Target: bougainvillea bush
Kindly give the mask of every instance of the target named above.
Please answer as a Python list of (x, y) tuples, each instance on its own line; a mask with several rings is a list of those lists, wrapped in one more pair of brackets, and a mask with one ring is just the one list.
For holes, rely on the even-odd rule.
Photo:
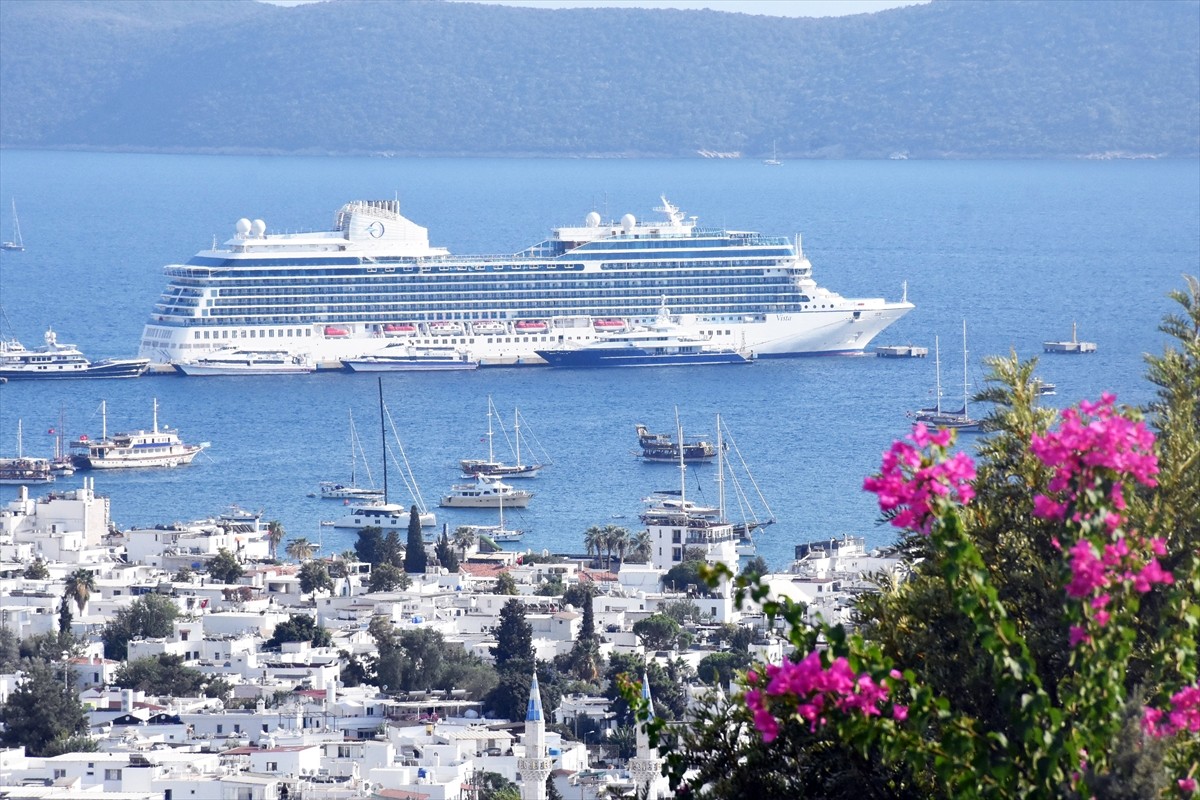
[(683, 796), (748, 797), (741, 786), (772, 787), (798, 797), (1108, 798), (1200, 796), (1200, 686), (1197, 682), (1200, 571), (1200, 283), (1188, 276), (1188, 291), (1171, 294), (1187, 313), (1165, 317), (1161, 330), (1174, 340), (1161, 356), (1147, 357), (1158, 399), (1146, 409), (1126, 408), (1108, 393), (1059, 412), (1038, 406), (1036, 361), (990, 358), (988, 432), (968, 455), (949, 431), (916, 426), (884, 454), (880, 470), (864, 481), (910, 559), (911, 575), (859, 600), (856, 630), (806, 624), (802, 605), (771, 597), (759, 581), (717, 574), (735, 584), (739, 602), (752, 598), (788, 637), (795, 650), (783, 663), (758, 665), (745, 673), (740, 696), (707, 711), (688, 729), (673, 731), (662, 748), (675, 790)]

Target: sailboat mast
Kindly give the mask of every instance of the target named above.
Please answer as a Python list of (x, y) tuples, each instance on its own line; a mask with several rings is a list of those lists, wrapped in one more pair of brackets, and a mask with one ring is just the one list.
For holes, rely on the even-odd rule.
[(17, 458), (19, 459), (23, 457), (23, 445), (22, 424), (22, 420), (18, 418), (17, 435)]
[(686, 502), (686, 470), (684, 441), (681, 424), (679, 420), (678, 410), (676, 407), (677, 438), (679, 457), (679, 465), (681, 476), (681, 488), (680, 493), (681, 505)]
[(389, 502), (388, 497), (387, 444), (384, 408), (382, 389), (382, 378), (377, 376), (380, 418), (381, 441), (383, 458), (383, 500), (385, 505)]
[(964, 421), (969, 420), (970, 418), (967, 407), (968, 395), (968, 361), (967, 342), (966, 323), (964, 318), (963, 325), (963, 417)]
[(488, 395), (488, 408), (487, 415), (488, 425), (487, 434), (489, 450), (488, 460), (489, 464), (494, 463), (493, 440), (494, 435), (493, 430), (492, 419), (494, 406), (490, 395)]
[(356, 440), (353, 417), (352, 409), (348, 409), (350, 438), (351, 460), (351, 471), (350, 469), (351, 479), (350, 484), (352, 487), (357, 486), (356, 479), (356, 462), (357, 460), (354, 448), (354, 443)]
[(514, 465), (518, 467), (522, 466), (520, 451), (520, 421), (519, 413), (514, 407), (514, 425), (515, 451), (516, 460)]
[(716, 441), (718, 464), (718, 497), (719, 501), (718, 505), (720, 518), (723, 522), (726, 518), (725, 507), (724, 450), (722, 434), (722, 427), (719, 413), (716, 418)]
[(940, 347), (938, 338), (935, 334), (935, 393), (936, 397), (935, 406), (937, 415), (941, 415), (942, 411), (942, 389), (940, 381)]
[(153, 397), (153, 431), (156, 435), (159, 431), (158, 428), (157, 405), (157, 399)]

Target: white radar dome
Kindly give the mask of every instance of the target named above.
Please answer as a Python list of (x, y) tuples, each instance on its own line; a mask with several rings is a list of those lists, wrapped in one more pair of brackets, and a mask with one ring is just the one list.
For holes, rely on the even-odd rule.
[(255, 219), (251, 226), (252, 235), (256, 238), (260, 238), (265, 234), (266, 224), (262, 219)]
[(585, 219), (586, 225), (587, 227), (592, 228), (599, 227), (601, 220), (599, 213), (593, 210), (592, 212), (588, 213)]
[(636, 225), (636, 219), (634, 215), (627, 213), (621, 218), (621, 224), (624, 232), (629, 233)]
[(240, 218), (235, 225), (235, 229), (238, 236), (243, 238), (248, 234), (251, 229), (251, 223), (249, 219), (245, 218)]

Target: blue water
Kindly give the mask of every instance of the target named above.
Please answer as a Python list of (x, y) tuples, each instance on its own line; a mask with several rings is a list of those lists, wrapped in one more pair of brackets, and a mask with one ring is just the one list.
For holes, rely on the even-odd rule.
[[(0, 233), (10, 236), (9, 199), (16, 198), (27, 251), (0, 255), (0, 298), (13, 334), (35, 346), (48, 325), (93, 357), (134, 354), (145, 317), (165, 284), (160, 268), (230, 235), (238, 217), (264, 218), (271, 230), (324, 228), (347, 199), (400, 197), (404, 214), (430, 229), (432, 242), (460, 253), (509, 253), (544, 238), (552, 226), (580, 223), (588, 211), (646, 216), (663, 193), (702, 223), (787, 235), (801, 233), (819, 283), (847, 295), (899, 297), (904, 280), (917, 309), (876, 341), (929, 345), (940, 335), (948, 395), (961, 391), (961, 321), (968, 321), (971, 382), (979, 382), (986, 354), (1040, 355), (1042, 339), (1069, 339), (1072, 319), (1100, 351), (1091, 357), (1043, 356), (1039, 373), (1059, 386), (1058, 406), (1111, 389), (1126, 403), (1150, 399), (1142, 355), (1164, 347), (1156, 324), (1173, 306), (1165, 293), (1183, 287), (1181, 273), (1200, 273), (1200, 166), (1195, 162), (791, 162), (770, 170), (753, 161), (484, 160), (212, 157), (0, 151)], [(487, 394), (507, 416), (516, 405), (555, 463), (529, 485), (537, 492), (530, 508), (505, 515), (528, 531), (524, 547), (579, 552), (586, 527), (613, 523), (635, 529), (642, 495), (678, 484), (678, 470), (634, 459), (635, 423), (670, 431), (677, 406), (686, 432), (708, 433), (721, 412), (779, 522), (760, 539), (759, 550), (773, 565), (786, 565), (795, 543), (850, 532), (880, 545), (893, 539), (860, 484), (891, 440), (907, 431), (905, 412), (931, 400), (934, 359), (823, 358), (759, 362), (753, 366), (623, 371), (482, 370), (471, 374), (385, 376), (385, 395), (425, 500), (432, 506), (456, 479), (458, 458), (483, 455)], [(0, 455), (15, 452), (17, 421), (23, 419), (25, 453), (48, 455), (60, 406), (66, 409), (69, 436), (100, 434), (99, 404), (107, 399), (110, 431), (148, 426), (154, 396), (163, 422), (212, 447), (189, 469), (94, 475), (120, 526), (206, 517), (234, 503), (258, 510), (334, 553), (352, 545), (352, 537), (318, 525), (343, 513), (336, 503), (307, 498), (319, 480), (348, 478), (347, 410), (352, 408), (370, 458), (380, 460), (375, 378), (340, 374), (286, 377), (11, 383), (0, 387)], [(714, 468), (689, 469), (689, 493), (715, 502)], [(493, 522), (488, 512), (438, 510), (440, 522)]]

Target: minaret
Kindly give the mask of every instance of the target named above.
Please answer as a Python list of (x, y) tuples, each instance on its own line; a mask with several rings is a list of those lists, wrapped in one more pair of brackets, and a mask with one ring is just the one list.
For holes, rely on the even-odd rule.
[(658, 787), (661, 777), (661, 762), (656, 751), (650, 747), (646, 725), (655, 718), (653, 703), (650, 691), (648, 674), (644, 671), (641, 694), (649, 714), (649, 719), (644, 723), (640, 721), (637, 724), (636, 735), (637, 755), (629, 761), (629, 770), (636, 788), (637, 796), (646, 800), (658, 800)]
[(520, 792), (522, 800), (547, 800), (546, 781), (552, 769), (553, 761), (546, 757), (545, 722), (536, 673), (532, 679), (525, 726), (524, 745), (524, 756), (517, 761), (517, 768), (521, 778)]

